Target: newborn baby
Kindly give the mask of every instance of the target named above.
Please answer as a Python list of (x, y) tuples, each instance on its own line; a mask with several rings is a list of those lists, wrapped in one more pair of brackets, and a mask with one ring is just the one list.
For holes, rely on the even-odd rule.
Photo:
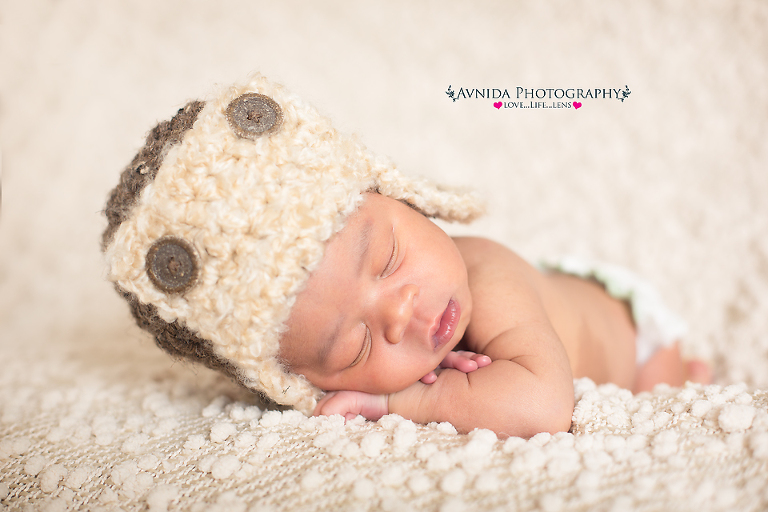
[[(479, 426), (507, 435), (530, 436), (542, 431), (553, 432), (569, 430), (573, 408), (573, 377), (588, 377), (598, 383), (611, 382), (637, 392), (650, 389), (659, 382), (682, 385), (685, 372), (674, 338), (657, 336), (657, 351), (639, 365), (636, 353), (637, 332), (628, 303), (610, 296), (599, 282), (558, 272), (542, 273), (501, 245), (483, 238), (449, 238), (440, 228), (404, 203), (370, 192), (344, 228), (329, 241), (324, 258), (298, 296), (281, 342), (280, 356), (290, 368), (325, 390), (345, 390), (325, 395), (315, 411), (320, 414), (342, 414), (349, 418), (361, 414), (372, 420), (392, 412), (419, 422), (449, 421), (463, 433)], [(690, 378), (707, 378), (700, 362), (691, 364)]]
[[(463, 433), (482, 426), (503, 435), (526, 436), (569, 429), (573, 407), (573, 378), (585, 376), (640, 391), (662, 381), (680, 385), (685, 373), (675, 341), (681, 327), (642, 282), (625, 272), (564, 262), (537, 270), (504, 247), (485, 239), (449, 237), (426, 217), (467, 222), (483, 210), (475, 195), (404, 176), (395, 166), (332, 128), (329, 121), (284, 88), (256, 75), (245, 84), (225, 88), (206, 101), (189, 102), (172, 120), (159, 124), (123, 174), (106, 207), (109, 224), (102, 240), (112, 282), (129, 303), (135, 318), (172, 355), (190, 358), (222, 371), (272, 401), (309, 413), (357, 415), (375, 419), (391, 411), (420, 422), (450, 421)], [(687, 366), (693, 379), (708, 379), (707, 366), (699, 362)]]

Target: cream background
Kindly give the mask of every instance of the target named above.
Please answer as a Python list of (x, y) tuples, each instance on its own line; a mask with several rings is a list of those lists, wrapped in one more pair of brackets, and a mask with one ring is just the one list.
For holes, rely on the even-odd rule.
[[(187, 101), (258, 70), (290, 87), (333, 118), (340, 130), (357, 133), (368, 146), (393, 158), (403, 169), (452, 183), (474, 185), (489, 198), (490, 215), (467, 231), (499, 239), (530, 258), (571, 252), (629, 266), (656, 284), (670, 305), (691, 323), (690, 344), (716, 358), (718, 379), (768, 385), (768, 236), (768, 150), (765, 139), (768, 116), (768, 11), (764, 2), (698, 2), (694, 10), (673, 2), (593, 4), (589, 2), (535, 3), (443, 3), (362, 7), (356, 3), (229, 2), (42, 2), (2, 2), (0, 33), (3, 188), (1, 243), (3, 347), (44, 339), (46, 349), (124, 346), (129, 337), (132, 357), (155, 359), (154, 351), (130, 325), (126, 308), (104, 282), (98, 240), (105, 223), (100, 214), (107, 194), (153, 124), (170, 116)], [(453, 87), (630, 87), (632, 95), (623, 103), (613, 100), (586, 101), (582, 110), (496, 110), (486, 100), (449, 101), (444, 90)]]
[[(0, 438), (10, 436), (21, 417), (46, 410), (40, 392), (96, 386), (117, 393), (151, 384), (169, 390), (182, 384), (204, 401), (221, 393), (240, 397), (235, 388), (200, 369), (174, 364), (133, 324), (126, 306), (106, 282), (98, 240), (106, 223), (100, 212), (121, 171), (143, 142), (144, 133), (188, 101), (257, 70), (292, 89), (330, 117), (341, 131), (358, 133), (367, 146), (394, 159), (402, 169), (454, 184), (473, 185), (489, 198), (489, 216), (468, 228), (448, 228), (453, 233), (476, 233), (502, 241), (529, 258), (567, 253), (592, 257), (628, 266), (657, 285), (670, 306), (691, 323), (685, 351), (714, 360), (717, 384), (744, 382), (751, 388), (768, 388), (768, 93), (768, 5), (762, 1), (546, 2), (363, 2), (141, 1), (128, 2), (0, 0), (0, 148), (2, 152), (2, 209), (0, 227)], [(458, 88), (630, 87), (628, 100), (585, 100), (581, 110), (495, 110), (489, 100), (448, 100), (447, 85)]]

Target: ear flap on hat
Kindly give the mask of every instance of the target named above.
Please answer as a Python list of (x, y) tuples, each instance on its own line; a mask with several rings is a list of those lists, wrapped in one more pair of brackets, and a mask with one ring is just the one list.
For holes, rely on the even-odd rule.
[(407, 203), (428, 217), (437, 217), (446, 221), (469, 222), (483, 214), (485, 210), (484, 203), (474, 191), (447, 187), (438, 185), (424, 178), (411, 178), (400, 173), (392, 163), (383, 161), (379, 158), (371, 156), (373, 172), (376, 176), (377, 191), (381, 194)]

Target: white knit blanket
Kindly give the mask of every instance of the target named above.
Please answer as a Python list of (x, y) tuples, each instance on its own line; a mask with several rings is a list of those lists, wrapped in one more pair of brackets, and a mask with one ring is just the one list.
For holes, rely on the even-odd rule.
[[(768, 347), (768, 40), (768, 4), (765, 0), (551, 1), (444, 0), (440, 2), (330, 0), (315, 2), (243, 0), (192, 1), (0, 0), (0, 503), (0, 511), (82, 511), (441, 510), (629, 510), (753, 511), (768, 510), (768, 396)], [(495, 238), (530, 260), (567, 253), (628, 267), (657, 287), (668, 306), (691, 325), (683, 350), (712, 360), (717, 386), (662, 389), (635, 397), (613, 387), (578, 381), (572, 434), (503, 440), (483, 431), (458, 436), (449, 425), (421, 426), (393, 417), (344, 425), (338, 418), (308, 419), (291, 412), (262, 412), (251, 397), (209, 371), (172, 363), (133, 324), (125, 304), (106, 281), (98, 247), (107, 195), (151, 128), (189, 100), (207, 95), (214, 84), (233, 83), (258, 70), (311, 102), (343, 132), (356, 132), (375, 152), (388, 155), (404, 170), (441, 182), (475, 186), (489, 201), (489, 216), (460, 232)], [(518, 88), (630, 88), (628, 99), (585, 99), (579, 110), (494, 108), (492, 99), (449, 99), (447, 88)]]
[[(360, 417), (345, 425), (341, 416), (308, 418), (295, 411), (264, 411), (216, 377), (204, 374), (203, 386), (174, 373), (159, 374), (137, 386), (109, 385), (109, 379), (84, 372), (65, 386), (1, 388), (0, 501), (7, 510), (242, 511), (283, 510), (417, 510), (421, 511), (530, 510), (764, 510), (768, 505), (768, 392), (748, 392), (743, 385), (672, 388), (660, 386), (653, 392), (635, 396), (612, 385), (595, 386), (589, 379), (577, 380), (572, 433), (500, 440), (492, 431), (480, 430), (460, 436), (449, 423), (418, 425), (392, 414), (373, 424)], [(53, 366), (37, 365), (61, 377), (76, 368), (57, 370)], [(18, 377), (24, 369), (5, 373)]]

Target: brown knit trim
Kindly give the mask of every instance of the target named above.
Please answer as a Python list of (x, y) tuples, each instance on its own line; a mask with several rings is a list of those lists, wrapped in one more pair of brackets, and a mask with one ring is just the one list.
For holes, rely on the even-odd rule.
[(142, 191), (155, 177), (166, 153), (171, 146), (180, 143), (186, 131), (191, 128), (206, 103), (201, 101), (194, 101), (181, 108), (171, 120), (161, 122), (148, 134), (145, 144), (122, 173), (119, 184), (112, 190), (104, 213), (108, 220), (108, 226), (102, 235), (102, 252), (108, 246), (122, 222), (129, 217)]
[[(118, 186), (111, 192), (105, 211), (109, 224), (102, 236), (102, 250), (106, 250), (122, 222), (130, 216), (142, 191), (156, 176), (165, 155), (170, 147), (181, 142), (187, 130), (191, 128), (206, 103), (199, 101), (194, 101), (181, 108), (171, 120), (159, 123), (148, 135), (145, 144), (122, 174)], [(238, 369), (230, 362), (216, 355), (211, 342), (200, 337), (194, 332), (177, 321), (169, 323), (160, 318), (154, 305), (142, 303), (136, 295), (123, 289), (115, 283), (116, 290), (129, 304), (133, 316), (140, 327), (153, 335), (158, 346), (174, 357), (187, 359), (201, 363), (210, 368), (224, 373), (242, 385)], [(268, 401), (264, 395), (260, 394), (264, 400)]]
[(119, 285), (114, 285), (117, 291), (129, 304), (133, 316), (139, 326), (153, 335), (158, 346), (173, 356), (179, 358), (184, 358), (199, 362), (214, 370), (220, 371), (239, 382), (238, 370), (232, 363), (216, 355), (211, 342), (201, 338), (185, 326), (176, 321), (170, 324), (158, 316), (155, 305), (142, 303), (134, 294), (123, 289)]

